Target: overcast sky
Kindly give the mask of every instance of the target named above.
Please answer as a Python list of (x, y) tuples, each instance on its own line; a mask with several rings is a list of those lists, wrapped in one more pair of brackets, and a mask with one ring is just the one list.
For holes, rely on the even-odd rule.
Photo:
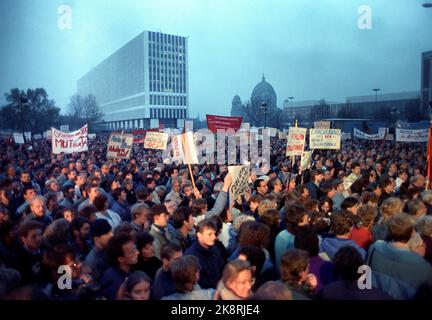
[[(254, 87), (261, 79), (263, 73), (275, 89), (279, 108), (288, 96), (294, 96), (296, 100), (308, 100), (324, 98), (333, 101), (344, 101), (346, 96), (368, 95), (375, 86), (382, 89), (381, 93), (420, 90), (420, 57), (422, 51), (432, 50), (432, 10), (420, 6), (425, 0), (320, 0), (77, 0), (1, 0), (0, 5), (0, 103), (4, 104), (4, 93), (16, 86), (21, 89), (43, 87), (64, 111), (70, 98), (76, 91), (76, 80), (112, 53), (144, 30), (157, 31), (189, 37), (189, 62), (190, 114), (230, 114), (232, 96), (238, 94), (243, 100), (248, 100)], [(58, 6), (66, 3), (72, 7), (72, 30), (60, 30), (57, 25)], [(356, 24), (359, 17), (358, 8), (362, 5), (369, 5), (372, 11), (372, 30), (360, 30)]]

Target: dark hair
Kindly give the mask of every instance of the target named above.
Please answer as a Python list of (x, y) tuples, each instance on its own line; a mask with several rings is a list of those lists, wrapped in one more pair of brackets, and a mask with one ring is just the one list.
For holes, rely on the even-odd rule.
[(183, 222), (189, 220), (189, 216), (191, 215), (191, 212), (188, 207), (178, 207), (174, 212), (170, 219), (175, 229), (178, 229), (183, 226)]
[(216, 226), (216, 236), (222, 229), (223, 225), (223, 221), (221, 217), (217, 215), (214, 215), (209, 218), (210, 222), (211, 220)]
[(32, 185), (26, 185), (28, 186), (24, 186), (22, 190), (22, 195), (24, 195), (28, 192), (27, 191), (31, 190), (35, 190), (35, 187)]
[(332, 214), (330, 218), (330, 226), (331, 232), (335, 235), (343, 235), (349, 232), (350, 232), (350, 230), (353, 225), (353, 220), (352, 215), (349, 211), (345, 210), (338, 210), (338, 211)]
[(168, 214), (167, 208), (162, 204), (156, 204), (152, 206), (149, 212), (148, 216), (151, 222), (155, 222), (154, 221), (155, 216), (158, 216), (162, 214)]
[(140, 187), (142, 188), (137, 189), (135, 193), (136, 196), (138, 200), (143, 200), (147, 199), (147, 198), (150, 194), (149, 189), (145, 187)]
[(289, 284), (296, 283), (300, 280), (300, 274), (306, 270), (309, 264), (309, 260), (308, 253), (304, 251), (295, 249), (290, 249), (283, 254), (281, 258), (280, 267), (280, 273), (282, 281), (287, 281)]
[(307, 251), (310, 257), (314, 257), (318, 255), (319, 251), (319, 241), (318, 237), (311, 227), (305, 226), (297, 229), (295, 234), (294, 243), (295, 248), (301, 250)]
[(133, 242), (133, 239), (128, 234), (124, 233), (120, 233), (110, 238), (109, 243), (108, 241), (107, 254), (108, 258), (112, 266), (118, 266), (119, 262), (118, 263), (118, 258), (124, 256), (123, 246), (129, 242)]
[(353, 197), (348, 197), (344, 199), (341, 204), (341, 209), (345, 209), (345, 210), (353, 207), (359, 204), (359, 200), (357, 198)]
[(153, 283), (151, 279), (145, 272), (141, 271), (134, 271), (126, 278), (125, 283), (125, 287), (124, 287), (127, 293), (130, 294), (136, 285), (142, 282), (146, 282), (150, 284)]
[(260, 188), (260, 184), (261, 182), (265, 182), (265, 181), (264, 179), (256, 179), (254, 183), (254, 188), (256, 191), (259, 186)]
[(65, 194), (69, 193), (69, 192), (72, 188), (74, 191), (74, 186), (73, 186), (69, 184), (63, 187), (63, 193)]
[(163, 245), (161, 249), (161, 259), (171, 260), (175, 253), (182, 252), (182, 249), (177, 245), (172, 243), (168, 243), (164, 245)]
[(29, 232), (36, 229), (40, 229), (42, 231), (44, 230), (43, 225), (40, 223), (34, 220), (30, 220), (21, 224), (21, 225), (19, 229), (19, 233), (20, 237), (24, 237), (24, 238), (28, 236)]
[(260, 216), (259, 222), (261, 222), (267, 225), (271, 228), (276, 228), (279, 226), (280, 218), (280, 214), (278, 210), (274, 209), (267, 209), (262, 216)]
[(265, 262), (265, 254), (262, 248), (259, 247), (255, 245), (246, 245), (248, 246), (241, 247), (239, 251), (239, 255), (241, 254), (246, 256), (247, 260), (249, 261), (251, 265), (256, 267), (255, 274), (257, 275), (261, 274), (261, 272)]
[(76, 217), (71, 221), (70, 228), (73, 235), (74, 230), (75, 231), (80, 231), (80, 230), (86, 223), (90, 225), (90, 223), (88, 219), (83, 217)]
[(90, 205), (83, 208), (79, 211), (79, 216), (84, 217), (88, 219), (90, 219), (90, 217), (91, 215), (96, 213), (97, 211), (97, 209), (93, 206), (95, 205)]
[(93, 204), (97, 211), (102, 211), (106, 209), (106, 204), (108, 201), (108, 197), (103, 194), (99, 194), (98, 197), (97, 195), (93, 201)]
[(197, 225), (196, 229), (196, 233), (203, 233), (205, 229), (211, 229), (215, 231), (215, 232), (217, 231), (217, 227), (214, 222), (208, 219), (202, 219)]
[(377, 205), (379, 200), (377, 195), (373, 192), (367, 191), (362, 192), (361, 201), (363, 204), (367, 204), (369, 202), (376, 203)]
[(267, 184), (270, 190), (273, 191), (276, 183), (279, 179), (280, 182), (280, 180), (277, 176), (275, 177), (270, 179)]
[(359, 279), (358, 268), (363, 264), (363, 260), (361, 254), (353, 247), (348, 245), (339, 249), (335, 255), (333, 261), (334, 266), (337, 273), (341, 276), (342, 280), (347, 281), (353, 281)]
[(176, 290), (184, 293), (192, 291), (196, 281), (196, 272), (201, 269), (201, 267), (198, 258), (192, 255), (186, 255), (174, 260), (170, 265), (170, 270), (172, 279), (175, 284)]
[(251, 245), (255, 245), (259, 247), (265, 248), (267, 245), (269, 240), (270, 230), (269, 226), (259, 222), (252, 222), (252, 223), (245, 225), (245, 227), (240, 230), (239, 234), (238, 239), (240, 246), (240, 248), (244, 246)]
[(399, 242), (403, 242), (405, 243), (409, 241), (412, 235), (414, 228), (413, 222), (409, 216), (403, 213), (400, 214), (396, 214), (389, 219), (388, 224), (389, 236), (391, 240)]
[(285, 221), (287, 229), (290, 233), (293, 233), (298, 226), (298, 224), (303, 221), (302, 220), (305, 215), (308, 215), (308, 211), (303, 205), (299, 204), (295, 203), (297, 204), (293, 204), (286, 207), (285, 217)]

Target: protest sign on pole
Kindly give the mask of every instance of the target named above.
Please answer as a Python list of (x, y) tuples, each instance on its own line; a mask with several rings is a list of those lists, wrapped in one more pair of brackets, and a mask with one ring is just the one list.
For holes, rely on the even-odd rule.
[(317, 129), (330, 129), (331, 124), (330, 121), (315, 121), (314, 124), (314, 128)]
[(341, 129), (310, 129), (310, 149), (340, 149), (341, 133)]
[(88, 128), (87, 124), (78, 130), (69, 133), (63, 132), (52, 127), (51, 129), (52, 143), (52, 154), (58, 154), (63, 152), (69, 154), (75, 152), (82, 152), (88, 150)]
[(26, 140), (26, 141), (30, 141), (32, 136), (31, 132), (24, 132), (24, 136)]
[(351, 139), (351, 133), (349, 133), (343, 132), (341, 135), (341, 140), (344, 140)]
[(385, 136), (385, 132), (383, 131), (378, 132), (380, 133), (374, 134), (367, 134), (355, 128), (354, 129), (354, 137), (361, 139), (372, 140), (383, 140)]
[(183, 155), (183, 162), (186, 164), (199, 164), (199, 162), (196, 150), (193, 133), (191, 132), (187, 132), (183, 134), (182, 135)]
[(314, 150), (309, 150), (311, 151), (303, 151), (303, 152), (301, 156), (300, 165), (302, 171), (303, 171), (309, 168), (310, 164), (311, 164), (312, 156)]
[(287, 138), (287, 141), (286, 156), (291, 156), (302, 155), (304, 148), (306, 136), (307, 128), (291, 127), (290, 126), (289, 131)]
[(41, 139), (42, 137), (42, 135), (40, 134), (36, 134), (33, 136), (35, 140)]
[(396, 141), (399, 142), (427, 142), (428, 140), (428, 129), (414, 130), (396, 128)]
[(169, 135), (167, 133), (151, 132), (147, 132), (146, 135), (144, 142), (144, 148), (149, 149), (165, 150), (166, 148)]
[(134, 138), (133, 135), (127, 134), (120, 134), (112, 133), (109, 138), (108, 143), (107, 154), (107, 158), (110, 159), (116, 158), (117, 159), (130, 159), (131, 155), (133, 142)]
[(228, 166), (228, 171), (232, 178), (232, 183), (229, 189), (229, 203), (232, 204), (238, 197), (246, 193), (249, 189), (249, 183), (250, 165), (241, 165), (239, 166)]
[(22, 133), (13, 133), (13, 137), (16, 144), (23, 144), (25, 143), (24, 138)]

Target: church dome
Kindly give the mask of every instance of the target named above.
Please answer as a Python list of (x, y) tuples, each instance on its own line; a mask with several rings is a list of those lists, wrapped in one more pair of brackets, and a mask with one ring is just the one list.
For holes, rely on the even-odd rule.
[(260, 99), (265, 100), (276, 101), (276, 94), (274, 89), (271, 84), (265, 81), (265, 78), (263, 74), (262, 80), (261, 82), (257, 84), (253, 90), (251, 98), (251, 100)]

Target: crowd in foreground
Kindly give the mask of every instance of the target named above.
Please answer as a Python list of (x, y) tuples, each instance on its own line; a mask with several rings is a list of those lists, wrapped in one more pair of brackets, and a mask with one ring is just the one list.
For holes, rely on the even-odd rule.
[[(135, 146), (130, 160), (106, 160), (107, 137), (102, 136), (90, 142), (89, 151), (84, 153), (52, 155), (50, 141), (40, 141), (25, 145), (16, 145), (7, 140), (0, 140), (0, 299), (83, 300), (105, 299), (120, 300), (232, 300), (253, 299), (257, 300), (412, 299), (432, 298), (432, 191), (426, 190), (425, 145), (343, 140), (340, 150), (315, 150), (309, 169), (301, 170), (299, 160), (293, 161), (285, 156), (286, 141), (271, 138), (271, 170), (264, 175), (249, 174), (249, 192), (230, 201), (229, 192), (233, 179), (226, 165), (192, 165), (192, 178), (186, 165), (163, 164), (161, 152)], [(361, 277), (371, 271), (371, 277)]]

